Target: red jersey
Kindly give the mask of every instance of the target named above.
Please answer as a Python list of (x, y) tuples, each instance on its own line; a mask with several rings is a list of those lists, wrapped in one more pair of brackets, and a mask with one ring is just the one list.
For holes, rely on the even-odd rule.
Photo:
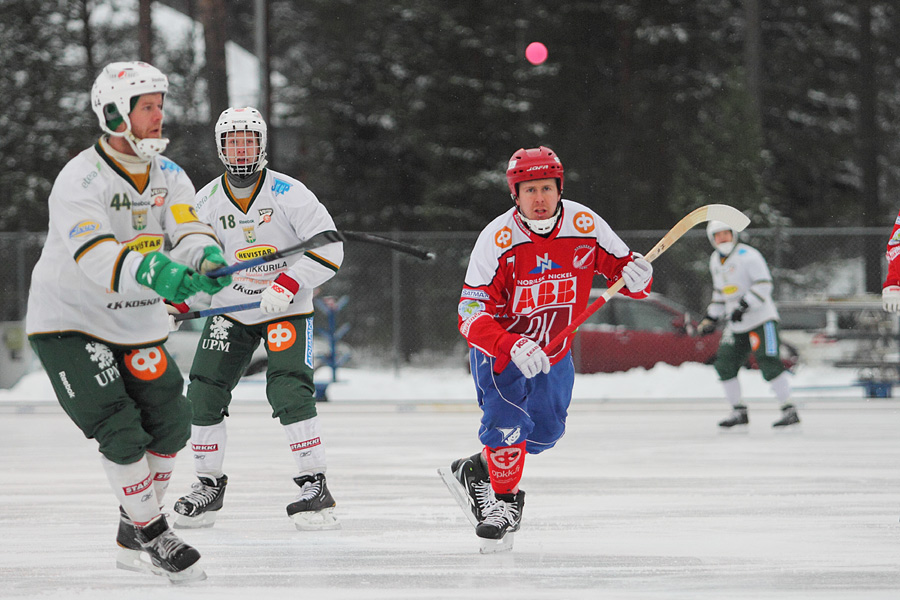
[(900, 257), (900, 228), (900, 215), (898, 215), (893, 228), (892, 233), (887, 243), (886, 250), (886, 257), (888, 261), (888, 272), (883, 287), (892, 286), (900, 286)]
[[(532, 339), (546, 350), (552, 364), (557, 364), (571, 349), (571, 334), (552, 355), (546, 345), (587, 307), (595, 273), (602, 275), (612, 284), (620, 278), (622, 269), (632, 258), (629, 248), (593, 210), (576, 202), (562, 200), (562, 212), (552, 232), (546, 238), (534, 233), (521, 221), (516, 206), (499, 216), (481, 232), (472, 252), (458, 309), (460, 331), (470, 345), (497, 359), (495, 369), (498, 373), (508, 364), (510, 348), (522, 336)], [(649, 295), (651, 284), (640, 292), (634, 294), (623, 288), (621, 292), (636, 299)]]

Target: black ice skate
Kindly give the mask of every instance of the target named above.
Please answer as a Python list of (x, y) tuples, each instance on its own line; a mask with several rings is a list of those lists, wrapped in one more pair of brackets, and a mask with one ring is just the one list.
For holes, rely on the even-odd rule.
[(749, 421), (747, 407), (743, 405), (735, 405), (729, 417), (719, 423), (719, 427), (726, 428), (731, 428), (740, 425), (748, 425)]
[(177, 514), (174, 524), (174, 528), (205, 528), (213, 526), (219, 510), (223, 507), (224, 495), (228, 480), (225, 474), (215, 480), (208, 477), (198, 477), (199, 481), (192, 484), (192, 492), (180, 498), (174, 505), (174, 509)]
[(319, 473), (313, 476), (309, 475), (295, 477), (294, 481), (301, 489), (296, 500), (286, 507), (288, 516), (292, 519), (297, 529), (303, 531), (340, 529), (341, 525), (334, 514), (335, 501), (327, 487), (324, 473)]
[[(200, 555), (198, 551), (181, 540), (169, 527), (163, 515), (159, 515), (142, 528), (136, 527), (124, 512), (120, 510), (120, 524), (116, 542), (121, 546), (116, 567), (127, 570), (150, 573), (168, 578), (173, 583), (184, 583), (206, 579), (206, 574), (198, 564)], [(143, 553), (149, 555), (149, 561), (144, 558)]]
[(524, 506), (525, 491), (520, 490), (515, 494), (497, 494), (495, 503), (486, 509), (483, 519), (476, 528), (476, 535), (480, 538), (480, 553), (493, 553), (511, 550), (513, 545), (514, 533), (519, 530)]
[(781, 418), (771, 425), (776, 428), (780, 428), (801, 423), (796, 409), (793, 405), (788, 403), (782, 406), (781, 411), (782, 411)]
[(477, 527), (484, 517), (485, 510), (496, 502), (491, 485), (487, 469), (482, 453), (480, 452), (472, 456), (454, 461), (449, 468), (443, 467), (438, 469), (439, 474), (460, 507), (473, 527)]

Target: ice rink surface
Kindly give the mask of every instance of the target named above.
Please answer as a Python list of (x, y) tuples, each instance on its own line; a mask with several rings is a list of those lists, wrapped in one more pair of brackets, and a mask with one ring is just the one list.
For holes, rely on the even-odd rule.
[[(115, 569), (117, 507), (99, 463), (95, 442), (84, 439), (55, 402), (0, 403), (0, 598), (133, 599), (439, 599), (498, 598), (566, 600), (596, 598), (672, 599), (773, 598), (859, 599), (900, 597), (900, 399), (805, 399), (799, 428), (774, 432), (770, 426), (779, 414), (774, 400), (750, 401), (751, 425), (743, 432), (720, 432), (715, 423), (728, 412), (720, 400), (575, 400), (566, 435), (553, 450), (527, 459), (522, 488), (527, 492), (523, 523), (511, 554), (478, 555), (475, 534), (435, 472), (437, 468), (479, 449), (475, 434), (480, 414), (470, 401), (334, 401), (318, 404), (329, 461), (328, 479), (344, 529), (338, 532), (298, 532), (285, 514), (285, 506), (294, 499), (293, 466), (281, 428), (259, 397), (263, 387), (241, 384), (228, 421), (229, 441), (225, 469), (230, 479), (225, 504), (214, 529), (178, 531), (202, 553), (207, 581), (175, 587), (160, 578)], [(166, 499), (168, 510), (193, 480), (190, 452), (181, 452)]]

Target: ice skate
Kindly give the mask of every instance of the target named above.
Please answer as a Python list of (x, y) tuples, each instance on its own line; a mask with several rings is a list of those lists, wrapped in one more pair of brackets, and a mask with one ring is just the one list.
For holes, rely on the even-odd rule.
[(477, 527), (484, 517), (485, 510), (496, 502), (485, 463), (481, 452), (470, 457), (459, 459), (453, 462), (449, 468), (445, 467), (439, 468), (438, 472), (445, 484), (473, 527)]
[(228, 480), (225, 474), (215, 480), (208, 477), (198, 477), (199, 481), (192, 484), (192, 492), (180, 498), (174, 505), (174, 510), (177, 514), (174, 524), (174, 528), (205, 528), (213, 526), (219, 510), (223, 507), (224, 495)]
[(325, 476), (322, 472), (313, 476), (308, 475), (295, 477), (294, 481), (301, 489), (296, 500), (287, 506), (287, 514), (293, 521), (297, 530), (305, 531), (341, 529), (341, 525), (334, 514), (335, 501), (327, 487)]
[(776, 428), (781, 428), (800, 423), (799, 415), (796, 409), (793, 405), (788, 403), (782, 406), (781, 411), (782, 411), (781, 418), (771, 425)]
[[(119, 534), (116, 539), (120, 546), (120, 551), (117, 560), (117, 567), (126, 570), (149, 573), (165, 577), (171, 582), (176, 584), (204, 580), (206, 575), (202, 568), (197, 564), (200, 558), (199, 552), (179, 538), (169, 527), (163, 515), (159, 515), (142, 528), (136, 527), (122, 510), (120, 518)], [(139, 547), (134, 548), (135, 540)], [(143, 555), (149, 556), (149, 562)]]
[(742, 405), (735, 405), (729, 417), (719, 423), (719, 427), (726, 428), (730, 428), (741, 425), (749, 425), (748, 411), (746, 406)]
[(483, 521), (476, 528), (476, 534), (479, 538), (480, 552), (484, 554), (510, 551), (513, 546), (515, 532), (519, 530), (524, 506), (525, 491), (520, 490), (515, 494), (496, 495), (496, 502), (486, 509)]

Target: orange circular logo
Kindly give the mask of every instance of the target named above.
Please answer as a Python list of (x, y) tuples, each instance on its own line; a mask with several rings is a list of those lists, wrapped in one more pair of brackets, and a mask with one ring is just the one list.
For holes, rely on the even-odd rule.
[(125, 365), (129, 372), (138, 379), (148, 381), (159, 378), (166, 370), (168, 365), (166, 355), (159, 346), (134, 350), (125, 354)]
[(575, 214), (573, 220), (573, 224), (578, 231), (582, 233), (589, 233), (593, 231), (596, 225), (594, 217), (589, 213), (581, 211)]
[(503, 227), (496, 233), (494, 239), (497, 246), (501, 248), (507, 248), (511, 245), (512, 239), (512, 233), (511, 229), (507, 227)]
[(755, 332), (750, 331), (749, 336), (748, 335), (751, 348), (752, 352), (756, 352), (760, 345), (760, 340), (759, 335)]
[(287, 321), (270, 324), (267, 328), (267, 340), (268, 350), (276, 352), (286, 350), (292, 347), (297, 337), (296, 331), (293, 325)]

